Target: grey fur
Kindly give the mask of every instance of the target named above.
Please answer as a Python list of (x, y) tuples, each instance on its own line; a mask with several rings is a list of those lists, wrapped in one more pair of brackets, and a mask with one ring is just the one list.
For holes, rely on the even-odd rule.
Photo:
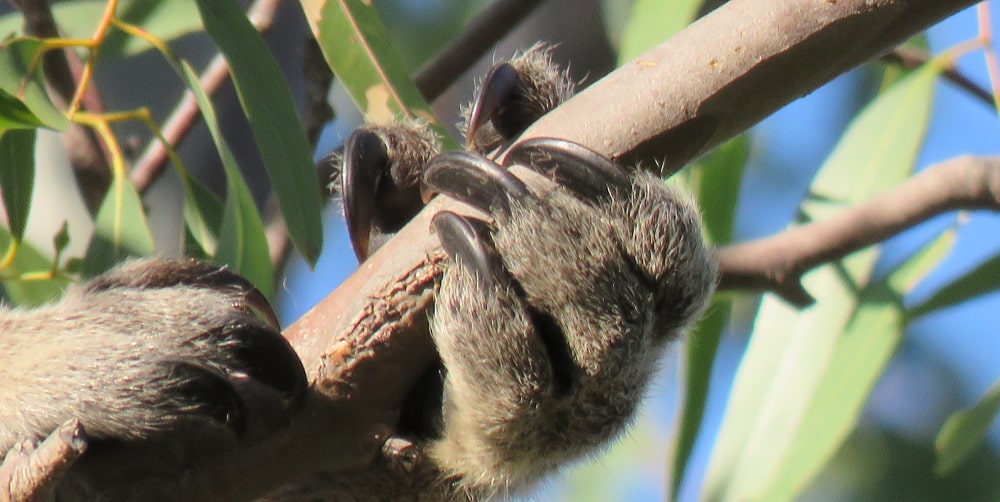
[[(240, 435), (245, 406), (268, 402), (272, 415), (286, 413), (296, 396), (285, 395), (286, 388), (262, 393), (252, 388), (254, 376), (247, 373), (247, 330), (276, 338), (269, 343), (282, 347), (277, 327), (260, 320), (252, 309), (261, 307), (247, 286), (233, 274), (190, 261), (146, 260), (130, 261), (84, 285), (71, 288), (60, 301), (34, 310), (0, 309), (0, 411), (0, 456), (18, 441), (43, 438), (66, 420), (79, 418), (90, 437), (98, 439), (148, 440), (180, 426), (202, 425), (234, 440)], [(304, 392), (305, 375), (294, 360), (280, 377)], [(255, 394), (244, 399), (244, 390)]]
[[(716, 268), (703, 241), (697, 211), (687, 196), (668, 188), (652, 175), (639, 173), (628, 196), (593, 208), (560, 188), (536, 201), (516, 201), (510, 217), (498, 214), (493, 238), (506, 266), (522, 291), (504, 286), (487, 286), (460, 263), (447, 270), (437, 298), (431, 331), (447, 372), (443, 434), (428, 449), (429, 455), (458, 489), (459, 495), (474, 499), (520, 491), (563, 465), (600, 450), (627, 427), (667, 344), (678, 339), (704, 308), (714, 288)], [(571, 368), (554, 368), (552, 355), (531, 321), (530, 308), (550, 316), (564, 333)], [(568, 390), (554, 373), (561, 371), (571, 374)]]

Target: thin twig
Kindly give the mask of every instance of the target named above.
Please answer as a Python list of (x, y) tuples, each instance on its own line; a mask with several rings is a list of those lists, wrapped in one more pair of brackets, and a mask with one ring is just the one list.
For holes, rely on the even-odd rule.
[(821, 264), (842, 258), (850, 253), (885, 240), (938, 214), (958, 209), (1000, 209), (1000, 157), (979, 158), (966, 156), (957, 158), (929, 167), (900, 186), (866, 203), (850, 208), (831, 218), (786, 230), (771, 237), (727, 246), (716, 251), (720, 264), (721, 277), (719, 289), (770, 290), (796, 305), (803, 306), (813, 303), (813, 299), (800, 282), (803, 274)]
[[(154, 137), (150, 141), (139, 158), (134, 164), (129, 179), (140, 193), (144, 192), (154, 180), (160, 176), (165, 168), (168, 157), (165, 145)], [(162, 130), (164, 137), (169, 144), (176, 146), (185, 138), (202, 115), (192, 92), (187, 90), (164, 124)], [(229, 66), (221, 52), (213, 58), (202, 75), (199, 81), (206, 94), (211, 96), (229, 80)], [(275, 13), (279, 5), (279, 0), (256, 0), (247, 13), (250, 21), (259, 32), (263, 33), (269, 30), (273, 24)]]
[(470, 22), (459, 36), (419, 68), (414, 78), (415, 84), (427, 101), (433, 101), (488, 51), (492, 47), (531, 13), (543, 0), (499, 0), (487, 6)]
[(53, 498), (55, 488), (62, 476), (83, 453), (87, 449), (88, 443), (81, 424), (78, 420), (70, 420), (59, 427), (36, 447), (31, 441), (22, 442), (10, 450), (0, 466), (0, 500), (25, 501), (47, 500)]
[[(996, 107), (992, 93), (962, 73), (952, 64), (947, 66), (941, 73), (944, 78), (970, 94), (992, 108)], [(913, 69), (930, 61), (930, 55), (923, 51), (903, 47), (899, 47), (881, 57), (885, 61), (899, 64), (907, 69)]]

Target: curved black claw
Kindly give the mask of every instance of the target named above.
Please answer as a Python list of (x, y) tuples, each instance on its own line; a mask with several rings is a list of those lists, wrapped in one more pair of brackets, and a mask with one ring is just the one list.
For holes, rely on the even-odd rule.
[(520, 96), (526, 92), (516, 69), (509, 62), (495, 64), (484, 78), (477, 97), (472, 106), (468, 121), (467, 132), (467, 149), (486, 153), (497, 148), (503, 140), (508, 140), (516, 136), (538, 117), (527, 117), (522, 109)]
[(449, 211), (442, 211), (433, 216), (432, 223), (444, 250), (453, 258), (458, 257), (461, 263), (475, 272), (478, 278), (486, 285), (502, 284), (509, 280), (507, 272), (489, 234), (486, 224), (479, 220), (464, 217)]
[(156, 259), (152, 260), (138, 260), (120, 266), (86, 283), (85, 290), (89, 292), (97, 292), (116, 288), (139, 289), (158, 289), (184, 285), (209, 289), (228, 290), (241, 294), (247, 306), (275, 329), (280, 328), (277, 316), (267, 299), (251, 282), (226, 268), (192, 259)]
[(537, 44), (505, 62), (494, 65), (486, 75), (479, 88), (466, 120), (467, 149), (486, 154), (505, 146), (541, 117), (558, 106), (572, 95), (574, 86), (567, 73), (551, 60), (551, 46)]
[(192, 361), (172, 361), (173, 366), (172, 370), (173, 374), (186, 383), (179, 391), (181, 396), (193, 403), (197, 403), (197, 410), (214, 421), (232, 429), (240, 438), (246, 433), (246, 409), (245, 404), (239, 393), (224, 373), (214, 368)]
[(363, 261), (411, 219), (422, 207), (419, 183), (410, 182), (411, 171), (420, 169), (407, 163), (420, 164), (420, 159), (395, 159), (380, 132), (367, 129), (359, 129), (350, 135), (345, 145), (342, 174), (342, 194), (347, 226), (355, 253), (359, 261)]
[(503, 164), (507, 166), (517, 164), (526, 166), (546, 175), (551, 179), (580, 196), (591, 201), (596, 201), (612, 194), (629, 190), (631, 186), (629, 177), (625, 170), (613, 161), (579, 144), (560, 139), (550, 138), (534, 138), (515, 145), (507, 154)]
[(427, 166), (423, 176), (423, 183), (433, 191), (444, 193), (454, 198), (490, 213), (497, 211), (509, 212), (509, 201), (530, 196), (528, 189), (522, 182), (500, 166), (482, 156), (465, 152), (450, 152), (438, 156)]
[(240, 369), (250, 377), (278, 392), (287, 401), (289, 409), (297, 408), (304, 400), (308, 384), (306, 374), (300, 359), (286, 339), (276, 332), (261, 324), (234, 321), (221, 328), (221, 334), (230, 339), (228, 343), (233, 345), (233, 351), (240, 363)]

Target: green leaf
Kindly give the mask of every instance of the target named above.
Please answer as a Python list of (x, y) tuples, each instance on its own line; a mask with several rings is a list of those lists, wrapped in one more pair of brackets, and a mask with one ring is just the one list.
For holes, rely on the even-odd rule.
[(683, 29), (693, 21), (704, 0), (636, 0), (632, 5), (631, 14), (627, 22), (622, 36), (617, 64), (621, 65), (637, 57)]
[[(41, 305), (59, 298), (68, 286), (70, 281), (64, 275), (55, 278), (46, 280), (35, 280), (13, 279), (3, 281), (3, 287), (6, 299), (15, 305), (28, 307)], [(12, 263), (0, 272), (6, 277), (17, 277), (26, 272), (34, 272), (52, 270), (52, 261), (28, 242), (22, 242)], [(5, 229), (0, 226), (0, 249), (5, 249), (12, 245), (12, 235)]]
[(978, 296), (996, 291), (1000, 286), (1000, 274), (995, 273), (1000, 267), (1000, 253), (984, 261), (958, 278), (937, 290), (935, 293), (918, 305), (914, 306), (909, 312), (910, 318), (916, 318), (938, 310), (956, 305)]
[(203, 256), (214, 256), (217, 251), (219, 234), (222, 227), (223, 205), (213, 193), (196, 180), (186, 175), (181, 176), (185, 194), (184, 209), (184, 218), (188, 234), (198, 246)]
[(697, 161), (686, 170), (690, 175), (689, 185), (698, 198), (703, 220), (710, 242), (718, 245), (728, 243), (732, 237), (733, 227), (744, 168), (749, 158), (750, 143), (746, 136), (740, 136), (721, 145)]
[(70, 239), (68, 222), (64, 221), (63, 222), (58, 232), (53, 238), (53, 247), (55, 251), (55, 255), (58, 257), (62, 254), (70, 243)]
[[(672, 455), (669, 487), (672, 499), (676, 499), (695, 443), (701, 428), (717, 348), (729, 319), (731, 304), (730, 300), (716, 298), (683, 347), (685, 373), (681, 400), (679, 404)], [(684, 171), (689, 174), (688, 185), (697, 194), (709, 240), (714, 243), (724, 243), (730, 241), (742, 176), (749, 152), (749, 143), (744, 135), (720, 146)]]
[(303, 9), (326, 60), (340, 82), (344, 85), (368, 122), (385, 123), (402, 118), (419, 118), (431, 124), (442, 139), (445, 151), (460, 148), (437, 123), (431, 110), (413, 83), (389, 42), (389, 37), (372, 3), (359, 0), (302, 0)]
[(935, 466), (935, 473), (942, 476), (949, 474), (963, 462), (977, 447), (981, 446), (988, 428), (1000, 411), (1000, 381), (997, 381), (974, 406), (955, 413), (948, 418), (935, 440), (935, 447), (937, 454), (937, 460)]
[[(866, 249), (807, 273), (802, 280), (804, 287), (818, 296), (816, 304), (799, 311), (774, 295), (765, 295), (755, 322), (753, 336), (739, 369), (705, 480), (703, 495), (710, 500), (780, 500), (791, 498), (808, 483), (843, 441), (874, 381), (893, 352), (902, 332), (902, 315), (897, 292), (888, 285), (901, 283), (901, 277), (868, 285), (878, 252)], [(812, 191), (819, 196), (803, 202), (802, 212), (808, 220), (821, 219), (847, 206), (857, 204), (900, 183), (912, 170), (927, 127), (937, 65), (925, 65), (880, 95), (856, 117), (814, 180)], [(898, 274), (918, 274), (909, 264), (899, 269)]]
[(135, 188), (125, 176), (114, 176), (111, 185), (102, 202), (95, 219), (95, 228), (84, 259), (83, 272), (85, 276), (92, 277), (105, 271), (130, 256), (151, 256), (155, 249), (152, 235), (149, 229), (141, 199)]
[[(62, 130), (68, 127), (68, 121), (61, 111), (52, 104), (48, 97), (46, 86), (40, 65), (33, 72), (30, 79), (25, 80), (30, 65), (41, 48), (41, 41), (33, 38), (18, 38), (0, 43), (0, 89), (27, 108), (32, 117), (28, 119), (23, 110), (11, 110), (7, 120), (23, 121), (22, 126), (44, 125), (53, 129)], [(6, 105), (8, 100), (4, 99), (2, 104)]]
[(268, 245), (260, 216), (233, 155), (223, 137), (214, 108), (200, 84), (197, 74), (185, 61), (174, 60), (188, 88), (192, 90), (221, 159), (227, 182), (227, 195), (224, 207), (218, 246), (214, 259), (216, 263), (228, 266), (249, 280), (264, 294), (270, 297), (273, 293), (273, 273), (270, 261)]
[(0, 88), (0, 131), (16, 128), (35, 128), (44, 125), (40, 119), (31, 112), (23, 102), (4, 90)]
[(286, 222), (290, 239), (309, 263), (315, 263), (322, 246), (321, 197), (309, 144), (297, 114), (294, 101), (280, 70), (260, 36), (237, 5), (230, 0), (198, 0), (198, 7), (206, 29), (226, 57), (243, 108), (249, 122)]
[(954, 244), (956, 234), (951, 230), (939, 235), (884, 279), (866, 287), (859, 296), (859, 304), (838, 339), (824, 375), (813, 395), (813, 401), (801, 419), (801, 424), (791, 440), (787, 455), (766, 497), (773, 500), (790, 499), (802, 491), (839, 449), (852, 430), (871, 392), (905, 335), (905, 322), (902, 299), (918, 281), (937, 266)]
[(35, 167), (34, 154), (36, 131), (32, 129), (12, 129), (6, 131), (0, 130), (0, 180), (0, 190), (7, 215), (8, 228), (16, 241), (20, 242), (24, 233), (30, 208), (34, 183)]
[[(880, 95), (860, 112), (844, 134), (814, 180), (811, 190), (815, 204), (807, 203), (807, 210), (813, 219), (831, 210), (836, 212), (845, 202), (852, 204), (867, 200), (899, 183), (912, 169), (920, 152), (930, 113), (933, 87), (936, 75), (940, 72), (940, 66), (931, 62), (910, 73)], [(831, 205), (823, 204), (819, 199), (838, 201)]]
[[(202, 30), (201, 20), (197, 14), (197, 8), (194, 0), (145, 0), (122, 3), (118, 9), (118, 17), (128, 23), (142, 28), (164, 42), (169, 42), (189, 34), (198, 32)], [(119, 57), (135, 55), (152, 48), (144, 39), (129, 36), (117, 30), (111, 30), (101, 49), (101, 57)], [(84, 37), (89, 37), (96, 24), (92, 21), (82, 26), (87, 30), (82, 32)], [(58, 4), (58, 6), (75, 6), (80, 0)], [(67, 13), (64, 17), (57, 11), (56, 15), (58, 19), (78, 17)], [(103, 11), (106, 0), (96, 0), (96, 4)]]

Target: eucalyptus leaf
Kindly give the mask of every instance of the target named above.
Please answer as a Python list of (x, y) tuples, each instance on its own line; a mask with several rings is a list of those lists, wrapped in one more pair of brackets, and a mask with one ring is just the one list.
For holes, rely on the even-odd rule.
[(314, 264), (322, 248), (321, 196), (310, 147), (297, 113), (291, 92), (280, 70), (260, 36), (250, 23), (245, 14), (232, 0), (198, 0), (198, 7), (206, 29), (226, 57), (244, 111), (248, 119), (274, 191), (278, 199), (290, 238), (298, 250), (310, 264)]
[(34, 154), (36, 134), (35, 129), (12, 129), (4, 131), (0, 128), (0, 190), (7, 216), (8, 229), (16, 241), (21, 241), (27, 222), (34, 187), (35, 165)]

